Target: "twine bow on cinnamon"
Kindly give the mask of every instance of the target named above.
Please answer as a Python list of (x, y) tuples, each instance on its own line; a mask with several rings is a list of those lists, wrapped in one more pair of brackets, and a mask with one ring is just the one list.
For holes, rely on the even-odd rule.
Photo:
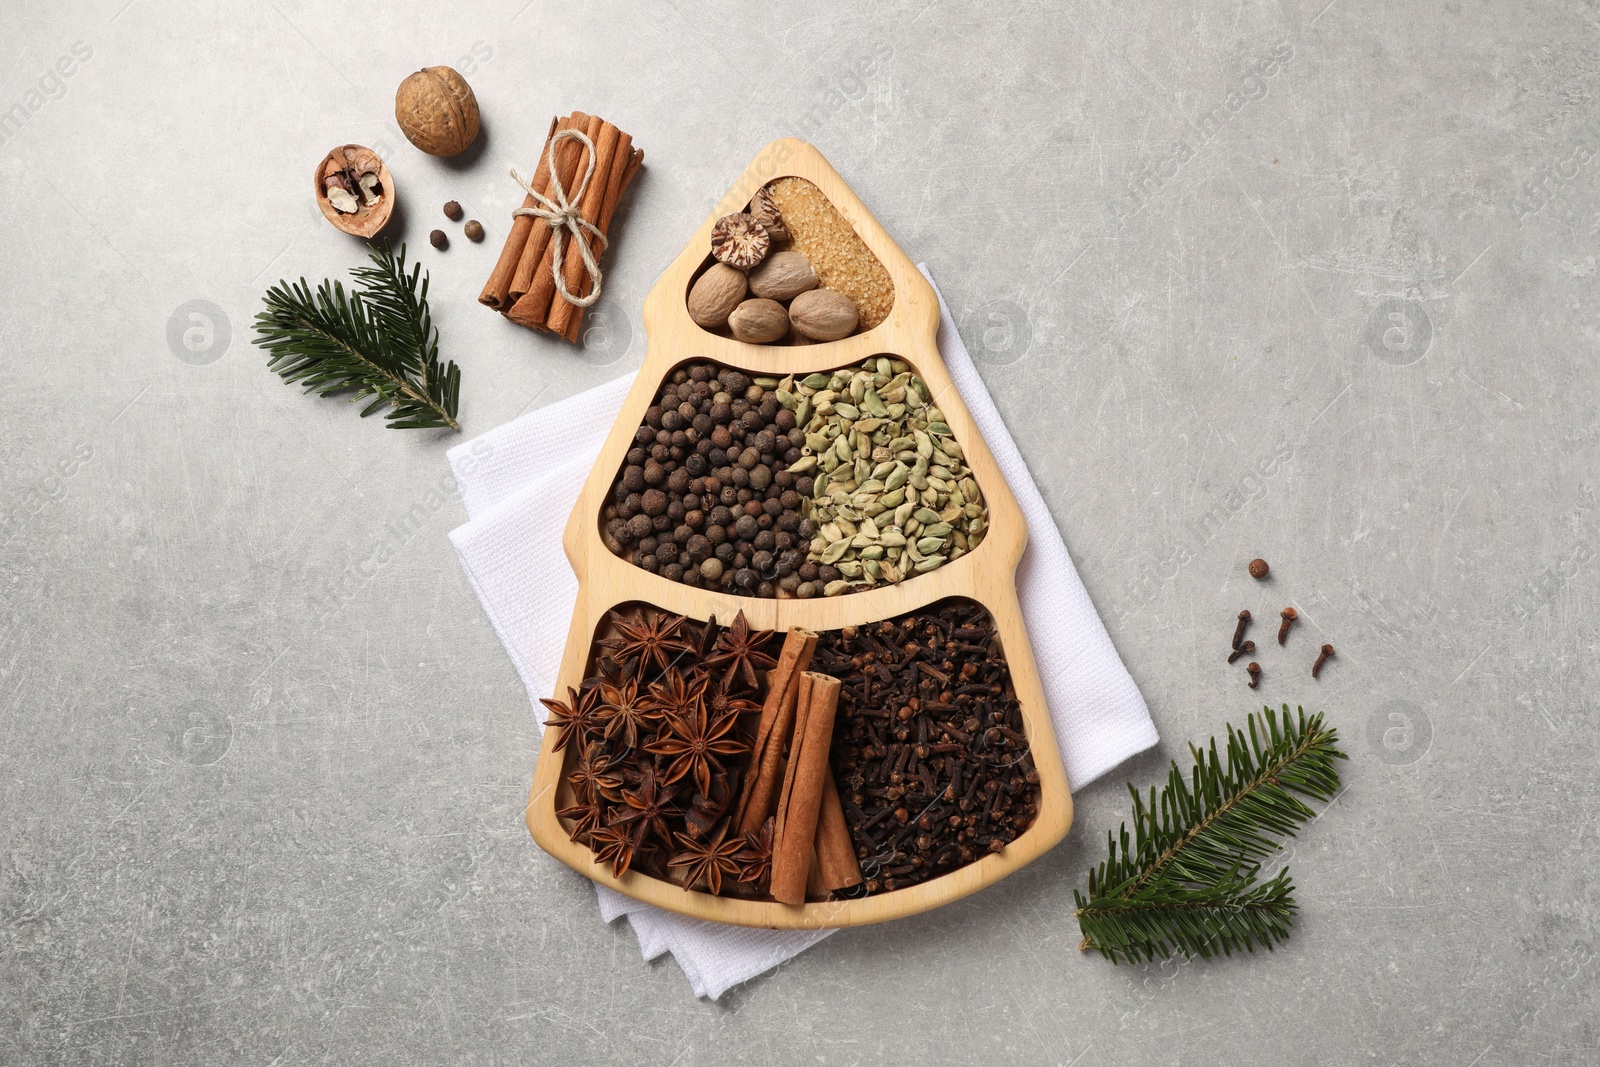
[[(598, 242), (598, 250), (603, 252), (607, 244), (606, 235), (583, 216), (574, 202), (581, 203), (596, 168), (596, 150), (593, 141), (582, 131), (568, 128), (555, 133), (546, 144), (551, 198), (541, 193), (513, 168), (509, 173), (534, 201), (534, 205), (516, 208), (513, 216), (532, 216), (546, 221), (551, 229), (551, 268), (555, 289), (562, 299), (579, 308), (590, 307), (600, 298), (603, 275), (595, 253), (594, 242)], [(582, 177), (569, 197), (561, 182), (555, 156), (557, 145), (565, 139), (577, 140), (587, 151), (587, 165)], [(594, 284), (587, 296), (579, 297), (569, 291), (564, 280), (564, 239), (570, 234), (570, 242), (577, 245), (585, 269)], [(584, 239), (583, 231), (591, 235), (593, 241)]]

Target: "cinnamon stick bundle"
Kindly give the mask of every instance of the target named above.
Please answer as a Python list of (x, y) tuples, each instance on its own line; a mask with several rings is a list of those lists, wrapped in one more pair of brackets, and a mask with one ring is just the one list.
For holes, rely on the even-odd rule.
[(804, 904), (813, 850), (828, 770), (828, 755), (841, 684), (839, 680), (827, 675), (808, 671), (803, 673), (797, 697), (805, 700), (803, 708), (797, 707), (794, 735), (780, 801), (773, 847), (770, 893), (775, 900), (789, 904)]
[[(508, 311), (511, 305), (510, 290), (515, 272), (534, 227), (535, 216), (525, 215), (514, 215), (508, 237), (489, 279), (479, 297), (480, 303), (499, 311)], [(547, 154), (542, 152), (530, 186), (547, 195), (549, 168)], [(552, 118), (545, 144), (568, 123), (568, 119)], [(525, 195), (522, 208), (532, 208), (537, 203), (531, 194)]]
[(764, 702), (751, 757), (735, 812), (734, 824), (738, 834), (758, 833), (768, 817), (772, 816), (781, 781), (780, 768), (784, 747), (788, 743), (796, 711), (801, 677), (808, 668), (818, 640), (818, 634), (799, 628), (788, 630), (776, 665), (767, 675), (768, 694)]
[[(515, 302), (508, 315), (512, 320), (542, 330), (555, 292), (553, 265), (553, 247), (557, 231), (547, 223), (536, 227), (513, 282), (512, 295)], [(563, 190), (570, 202), (575, 196), (577, 183), (587, 164), (588, 152), (576, 139), (566, 139), (555, 148), (556, 170)], [(605, 121), (596, 116), (585, 116), (585, 125), (571, 127), (581, 131), (594, 143)], [(567, 255), (578, 255), (570, 240), (564, 243)], [(596, 172), (602, 166), (596, 157)]]
[[(582, 229), (577, 237), (565, 226), (558, 237), (549, 221), (530, 215), (517, 215), (490, 279), (480, 295), (480, 302), (505, 314), (511, 321), (576, 341), (580, 334), (583, 308), (573, 305), (559, 295), (554, 274), (554, 243), (562, 241), (562, 283), (574, 297), (586, 297), (594, 288), (577, 241), (587, 242), (597, 263), (603, 253), (602, 243)], [(633, 148), (631, 137), (598, 117), (575, 111), (570, 116), (553, 120), (530, 186), (541, 195), (553, 201), (556, 182), (583, 219), (605, 234), (622, 195), (642, 164), (643, 152)], [(593, 171), (580, 199), (577, 186), (590, 165), (590, 149), (574, 138), (564, 139), (554, 148), (554, 172), (551, 166), (550, 140), (565, 129), (583, 132), (593, 146)], [(524, 208), (540, 206), (532, 195), (524, 199)]]

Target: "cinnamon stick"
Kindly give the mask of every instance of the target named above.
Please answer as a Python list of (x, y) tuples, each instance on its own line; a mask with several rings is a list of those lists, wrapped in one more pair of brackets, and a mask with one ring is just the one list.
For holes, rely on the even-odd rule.
[(828, 766), (828, 757), (841, 683), (831, 676), (809, 671), (801, 675), (808, 706), (803, 714), (798, 713), (775, 839), (770, 892), (774, 899), (787, 904), (803, 904)]
[[(509, 297), (512, 308), (531, 287), (541, 257), (550, 239), (551, 229), (546, 221), (535, 217), (533, 227), (517, 264), (509, 292)], [(563, 188), (570, 190), (570, 172), (573, 158), (582, 151), (581, 145), (569, 139), (557, 146), (554, 153), (558, 172), (563, 177)], [(559, 122), (555, 132), (571, 129), (586, 131), (592, 116), (576, 111)], [(544, 182), (536, 187), (540, 193), (548, 198), (551, 192), (549, 150), (548, 141), (543, 150)]]
[[(643, 159), (643, 150), (634, 150), (621, 176), (614, 195), (608, 194), (609, 199), (602, 209), (602, 218), (598, 225), (603, 233), (609, 234), (609, 227), (619, 201), (642, 165)], [(563, 335), (567, 341), (577, 342), (585, 309), (575, 308), (571, 321)], [(580, 295), (587, 295), (592, 287), (586, 276)]]
[(825, 769), (822, 798), (813, 848), (821, 884), (827, 892), (860, 884), (863, 880), (843, 811), (840, 796), (830, 767)]
[[(621, 132), (611, 123), (602, 121), (599, 135), (595, 140), (595, 166), (581, 201), (577, 203), (581, 217), (599, 227), (599, 220), (613, 174), (619, 176), (627, 161), (626, 157), (619, 154)], [(592, 253), (598, 258), (601, 251), (599, 243), (585, 230), (578, 235), (568, 235), (562, 267), (563, 281), (567, 292), (580, 295), (580, 282), (589, 278), (578, 242), (583, 241), (590, 244)], [(549, 332), (564, 333), (576, 309), (557, 293), (552, 296), (552, 305), (546, 321)], [(631, 136), (627, 147), (631, 153)]]
[[(555, 295), (555, 284), (552, 269), (556, 232), (546, 223), (544, 230), (543, 249), (534, 268), (526, 290), (513, 306), (510, 316), (514, 321), (538, 329), (546, 328), (552, 300)], [(579, 141), (568, 139), (557, 148), (557, 165), (562, 187), (570, 201), (581, 174), (586, 168), (590, 152)], [(604, 120), (590, 115), (584, 130), (591, 144), (595, 144)], [(577, 254), (569, 245), (563, 252)], [(525, 251), (523, 265), (530, 259)], [(530, 238), (529, 248), (533, 247), (535, 240)]]
[[(509, 293), (514, 274), (536, 219), (529, 215), (514, 215), (509, 234), (495, 266), (479, 297), (480, 302), (496, 310), (507, 310), (510, 306)], [(538, 165), (530, 184), (534, 189), (543, 191), (548, 186), (548, 153), (542, 145)], [(561, 121), (558, 117), (552, 117), (545, 144), (556, 132)], [(525, 195), (522, 207), (531, 209), (536, 203), (532, 195)]]
[(734, 825), (740, 835), (746, 832), (758, 833), (766, 820), (772, 813), (780, 779), (778, 773), (783, 748), (788, 738), (797, 705), (798, 687), (802, 675), (808, 668), (818, 640), (817, 633), (794, 627), (786, 635), (777, 664), (767, 675), (768, 694), (764, 702), (750, 761), (735, 811)]
[[(812, 684), (811, 672), (802, 672), (798, 680), (796, 704), (791, 730), (786, 730), (788, 745), (788, 756), (774, 814), (775, 824), (772, 851), (773, 873), (776, 869), (777, 859), (782, 848), (783, 835), (793, 786), (793, 778), (798, 766), (798, 755), (805, 728), (805, 720), (810, 711)], [(775, 747), (782, 749), (786, 739), (780, 736), (775, 743)]]
[[(643, 151), (634, 151), (630, 135), (621, 132), (598, 219), (593, 220), (603, 234), (609, 234), (611, 221), (622, 196), (642, 163)], [(574, 306), (560, 316), (561, 326), (555, 325), (558, 317), (552, 310), (552, 330), (559, 332), (569, 341), (577, 342), (586, 308)], [(569, 285), (569, 291), (581, 297), (586, 296), (593, 290), (593, 280), (585, 270), (576, 287)], [(603, 254), (603, 250), (596, 250), (597, 259)]]

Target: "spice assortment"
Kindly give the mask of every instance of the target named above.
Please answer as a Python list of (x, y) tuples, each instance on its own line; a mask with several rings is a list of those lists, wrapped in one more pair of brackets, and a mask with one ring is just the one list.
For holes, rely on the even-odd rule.
[(872, 588), (931, 571), (979, 547), (987, 531), (987, 508), (959, 445), (925, 381), (900, 360), (878, 356), (850, 369), (784, 378), (756, 377), (703, 360), (675, 369), (657, 395), (612, 486), (612, 499), (601, 516), (607, 547), (647, 570), (686, 584), (750, 596), (812, 598)]
[(799, 629), (779, 638), (773, 632), (751, 630), (741, 612), (727, 629), (642, 606), (612, 614), (594, 660), (595, 673), (563, 700), (545, 699), (557, 751), (569, 751), (564, 782), (570, 801), (558, 812), (573, 840), (582, 842), (618, 877), (631, 870), (717, 895), (768, 896), (789, 903), (804, 903), (813, 855), (827, 857), (830, 868), (819, 876), (823, 892), (860, 883), (836, 794), (826, 790), (827, 756), (840, 684), (837, 680), (805, 671), (818, 636)]
[(895, 290), (887, 269), (818, 187), (800, 176), (778, 178), (766, 188), (774, 208), (780, 213), (792, 237), (794, 250), (806, 256), (815, 268), (823, 288), (836, 291), (851, 299), (859, 310), (862, 329), (874, 329), (887, 318), (894, 302)]
[(597, 116), (575, 112), (552, 120), (533, 178), (527, 181), (512, 173), (527, 192), (522, 205), (515, 211), (505, 246), (478, 300), (521, 325), (577, 341), (585, 310), (599, 294), (601, 278), (598, 262), (607, 245), (609, 224), (625, 191), (643, 164), (643, 151), (634, 148), (631, 136)]
[(815, 185), (801, 178), (787, 177), (760, 188), (744, 210), (718, 218), (710, 234), (710, 263), (691, 285), (685, 302), (691, 319), (705, 330), (726, 330), (734, 339), (752, 344), (829, 342), (881, 324), (893, 303), (893, 285), (883, 265)]
[(592, 674), (562, 700), (545, 699), (556, 751), (565, 752), (563, 826), (618, 878), (630, 870), (703, 892), (800, 904), (836, 893), (881, 893), (914, 885), (1000, 851), (1030, 825), (1038, 810), (1038, 781), (1003, 652), (987, 610), (962, 599), (882, 623), (825, 633), (752, 631), (741, 611), (727, 629), (643, 606), (612, 612), (592, 656)]
[[(811, 145), (777, 141), (754, 161), (653, 288), (645, 303), (646, 358), (572, 513), (563, 544), (580, 581), (577, 606), (526, 815), (530, 831), (543, 849), (600, 884), (687, 917), (773, 929), (843, 927), (915, 914), (988, 886), (1050, 849), (1070, 828), (1073, 804), (1012, 580), (1026, 543), (1026, 525), (938, 354), (933, 289)], [(853, 335), (847, 357), (810, 342)], [(667, 585), (640, 580), (640, 568), (669, 580)], [(838, 599), (868, 589), (879, 597)]]
[(960, 598), (894, 619), (823, 634), (814, 661), (818, 669), (839, 677), (842, 687), (831, 763), (868, 893), (912, 886), (1002, 850), (1032, 824), (1039, 810), (1039, 777), (1024, 730), (1020, 706), (991, 615), (981, 605)]

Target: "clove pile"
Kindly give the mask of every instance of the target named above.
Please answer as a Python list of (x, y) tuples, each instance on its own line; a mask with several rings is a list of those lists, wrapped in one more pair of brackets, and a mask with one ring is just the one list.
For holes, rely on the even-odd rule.
[(812, 666), (842, 681), (829, 759), (868, 895), (922, 883), (1003, 849), (1031, 826), (1040, 808), (1039, 778), (1024, 730), (1021, 710), (992, 618), (986, 609), (970, 600), (953, 599), (898, 618), (824, 633), (818, 642)]

